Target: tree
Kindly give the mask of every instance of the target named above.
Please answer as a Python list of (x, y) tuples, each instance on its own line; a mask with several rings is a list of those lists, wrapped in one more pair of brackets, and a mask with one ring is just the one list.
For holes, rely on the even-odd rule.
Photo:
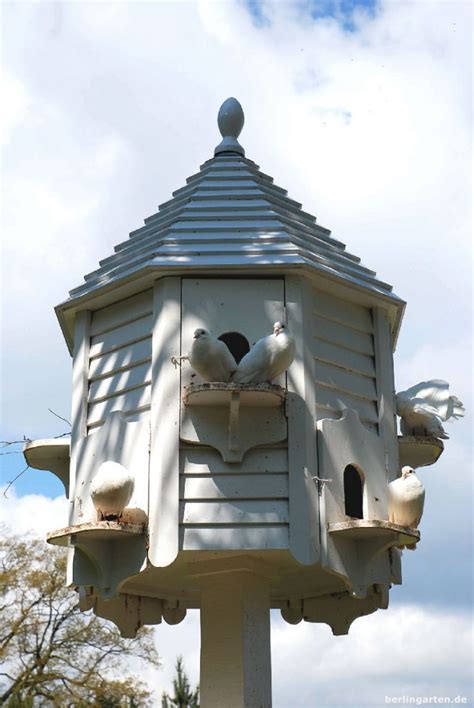
[(171, 708), (174, 706), (177, 708), (200, 708), (199, 697), (199, 686), (191, 692), (190, 684), (185, 672), (183, 664), (183, 658), (179, 656), (176, 662), (176, 677), (173, 681), (174, 697), (172, 698), (167, 694), (163, 692), (162, 699), (162, 708)]
[(115, 626), (89, 613), (79, 612), (77, 595), (70, 589), (64, 587), (66, 564), (64, 552), (37, 539), (9, 536), (0, 540), (0, 659), (3, 668), (0, 674), (0, 703), (11, 708), (28, 708), (32, 706), (50, 706), (82, 708), (89, 705), (101, 708), (139, 708), (153, 705), (150, 691), (133, 676), (128, 676), (125, 670), (127, 662), (133, 657), (157, 668), (160, 664), (153, 640), (152, 630), (142, 627), (136, 640), (122, 639)]

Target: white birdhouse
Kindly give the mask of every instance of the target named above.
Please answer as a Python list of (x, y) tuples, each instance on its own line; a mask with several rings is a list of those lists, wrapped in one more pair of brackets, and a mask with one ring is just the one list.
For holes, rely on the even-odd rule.
[[(206, 578), (243, 570), (265, 576), (267, 607), (279, 608), (287, 621), (328, 622), (336, 634), (346, 633), (352, 620), (387, 605), (389, 586), (401, 582), (399, 546), (418, 541), (420, 532), (389, 522), (388, 486), (401, 472), (395, 417), (393, 351), (405, 303), (353, 255), (251, 160), (237, 140), (244, 116), (237, 100), (229, 98), (220, 110), (219, 125), (224, 138), (208, 161), (122, 244), (56, 309), (74, 361), (69, 488), (71, 508), (69, 527), (50, 534), (50, 541), (71, 546), (70, 582), (81, 588), (83, 606), (113, 619), (129, 635), (145, 622), (179, 622), (188, 607), (204, 610)], [(258, 340), (271, 334), (275, 322), (284, 323), (294, 340), (294, 360), (277, 379), (250, 382), (210, 381), (212, 374), (200, 376), (187, 359), (198, 329), (225, 343), (237, 365)], [(41, 459), (63, 477), (67, 447), (49, 455), (46, 442), (32, 444), (26, 452), (33, 467)], [(402, 449), (403, 464), (417, 466), (434, 462), (443, 444), (429, 441), (416, 464), (411, 458), (421, 450), (413, 444)], [(110, 492), (115, 469), (119, 478), (105, 515), (92, 497)]]

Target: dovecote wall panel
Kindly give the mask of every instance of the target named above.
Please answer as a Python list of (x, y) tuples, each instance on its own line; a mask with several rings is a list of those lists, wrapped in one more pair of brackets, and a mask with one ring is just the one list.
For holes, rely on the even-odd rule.
[(148, 416), (150, 408), (153, 299), (151, 289), (139, 294), (93, 312), (91, 317), (88, 373), (87, 424), (89, 432), (100, 427), (113, 411), (120, 410), (126, 416), (134, 420)]
[(371, 309), (345, 301), (314, 289), (313, 294), (313, 325), (312, 350), (315, 361), (316, 405), (316, 419), (331, 418), (336, 419), (340, 417), (344, 406), (356, 410), (363, 424), (369, 429), (378, 432), (378, 412), (373, 322)]
[(180, 546), (182, 550), (206, 549), (211, 550), (252, 549), (286, 549), (289, 545), (288, 474), (288, 458), (286, 446), (254, 449), (246, 454), (242, 464), (236, 465), (224, 462), (219, 452), (209, 447), (180, 446)]

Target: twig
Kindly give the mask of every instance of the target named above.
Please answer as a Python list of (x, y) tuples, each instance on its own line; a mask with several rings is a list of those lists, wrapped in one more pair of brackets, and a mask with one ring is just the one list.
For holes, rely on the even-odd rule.
[(52, 413), (53, 415), (67, 423), (70, 427), (71, 426), (71, 422), (65, 418), (61, 416), (52, 410), (53, 409), (48, 408), (48, 411)]
[(27, 465), (14, 479), (9, 482), (7, 486), (3, 492), (3, 496), (7, 499), (7, 493), (9, 489), (17, 479), (23, 475), (30, 467), (30, 465)]

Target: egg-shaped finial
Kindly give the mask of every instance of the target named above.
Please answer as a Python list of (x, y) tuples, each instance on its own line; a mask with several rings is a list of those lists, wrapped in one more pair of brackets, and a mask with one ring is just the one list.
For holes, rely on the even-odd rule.
[(99, 519), (108, 519), (120, 517), (124, 509), (132, 497), (134, 486), (134, 479), (130, 472), (123, 466), (119, 463), (108, 460), (101, 464), (93, 478), (90, 485), (90, 492), (93, 503), (98, 513)]
[(244, 125), (244, 115), (242, 107), (237, 99), (230, 97), (224, 101), (220, 108), (218, 115), (218, 126), (223, 138), (222, 142), (215, 148), (215, 155), (224, 152), (235, 152), (244, 155), (245, 151), (239, 143), (237, 139)]

